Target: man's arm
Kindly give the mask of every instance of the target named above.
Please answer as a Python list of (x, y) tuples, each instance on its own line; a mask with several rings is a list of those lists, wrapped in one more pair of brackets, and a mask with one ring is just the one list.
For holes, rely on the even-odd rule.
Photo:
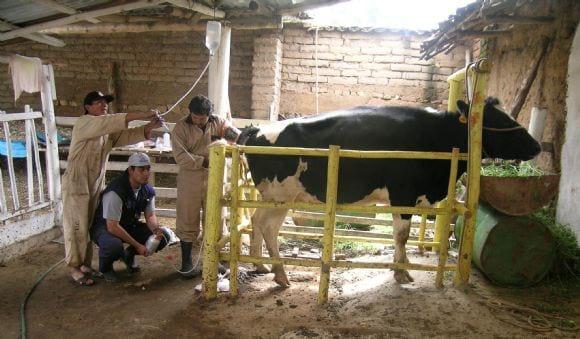
[(137, 251), (140, 255), (147, 256), (147, 251), (144, 245), (143, 245), (138, 242), (132, 237), (120, 226), (118, 221), (109, 219), (106, 220), (107, 226), (107, 231), (113, 235), (119, 238), (125, 242), (133, 246)]
[(159, 239), (160, 240), (163, 235), (163, 234), (158, 223), (157, 218), (155, 212), (155, 197), (153, 196), (150, 200), (146, 207), (145, 211), (145, 215), (146, 223), (151, 232), (156, 235), (157, 239)]

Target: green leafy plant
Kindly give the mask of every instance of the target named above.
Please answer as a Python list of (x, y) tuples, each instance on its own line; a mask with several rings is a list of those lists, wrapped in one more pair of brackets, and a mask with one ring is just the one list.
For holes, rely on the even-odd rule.
[(580, 249), (574, 233), (568, 225), (561, 224), (556, 221), (555, 214), (555, 208), (552, 206), (548, 206), (533, 214), (532, 217), (544, 224), (551, 230), (556, 244), (556, 259), (553, 267), (546, 277), (547, 281), (551, 286), (553, 292), (559, 295), (573, 293), (578, 293), (578, 287), (580, 287)]
[(487, 165), (482, 166), (481, 171), (481, 175), (485, 176), (506, 177), (514, 177), (537, 176), (546, 174), (540, 169), (530, 162), (522, 162), (518, 164), (511, 161), (503, 161), (498, 163), (494, 163)]

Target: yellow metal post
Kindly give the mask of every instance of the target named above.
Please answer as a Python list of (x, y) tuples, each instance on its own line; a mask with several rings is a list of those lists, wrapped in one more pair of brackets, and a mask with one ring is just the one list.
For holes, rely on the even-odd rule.
[[(422, 214), (421, 219), (419, 230), (419, 239), (418, 239), (420, 243), (424, 242), (425, 238), (426, 226), (427, 219), (427, 215), (426, 214)], [(422, 256), (424, 252), (424, 244), (423, 246), (422, 244), (418, 246), (419, 252)]]
[(238, 230), (238, 226), (243, 216), (241, 213), (242, 209), (238, 207), (238, 202), (243, 191), (239, 186), (240, 169), (239, 152), (239, 148), (234, 148), (232, 151), (231, 174), (231, 185), (232, 189), (231, 194), (232, 200), (231, 198), (230, 213), (231, 217), (230, 224), (230, 259), (229, 263), (230, 269), (230, 296), (237, 296), (238, 292), (238, 260), (240, 248), (240, 236)]
[[(442, 237), (443, 239), (445, 224), (450, 222), (446, 215), (437, 215), (435, 221), (434, 226), (435, 228), (434, 233), (434, 237), (433, 241), (440, 244)], [(436, 204), (436, 208), (447, 208), (447, 198), (446, 198)], [(440, 249), (440, 245), (436, 245), (432, 247), (434, 252), (439, 253)]]
[(452, 157), (450, 169), (450, 178), (449, 180), (447, 197), (445, 200), (444, 206), (448, 209), (448, 213), (441, 216), (442, 222), (440, 226), (441, 230), (441, 234), (439, 240), (440, 244), (439, 247), (439, 257), (438, 268), (436, 276), (436, 287), (441, 288), (443, 285), (443, 275), (448, 256), (448, 249), (449, 227), (451, 219), (453, 215), (453, 211), (456, 193), (456, 185), (458, 168), (459, 150), (458, 148), (453, 148), (452, 153)]
[(203, 270), (203, 294), (206, 299), (212, 299), (217, 297), (217, 275), (219, 259), (219, 251), (216, 246), (220, 237), (221, 229), (221, 203), (224, 174), (225, 156), (225, 147), (222, 145), (216, 145), (209, 148), (209, 170), (208, 185), (205, 216), (205, 226), (203, 243), (204, 247)]
[(473, 68), (474, 74), (474, 92), (468, 119), (469, 131), (468, 174), (466, 205), (468, 211), (465, 214), (465, 222), (460, 243), (459, 258), (457, 273), (454, 280), (456, 285), (468, 283), (471, 266), (473, 242), (480, 189), (480, 173), (482, 149), (482, 126), (486, 84), (487, 84), (487, 73), (489, 72), (490, 66), (487, 60), (483, 59), (475, 64)]
[(324, 235), (322, 239), (323, 245), (322, 262), (318, 298), (318, 304), (324, 304), (328, 299), (328, 295), (330, 276), (330, 271), (333, 259), (335, 220), (336, 216), (337, 194), (339, 166), (339, 153), (340, 147), (332, 144), (329, 149), (328, 161), (325, 215), (324, 230)]
[(457, 101), (459, 97), (460, 99), (460, 94), (463, 90), (462, 83), (465, 79), (465, 69), (461, 69), (448, 77), (447, 81), (449, 85), (448, 107), (447, 110), (449, 112), (457, 112)]

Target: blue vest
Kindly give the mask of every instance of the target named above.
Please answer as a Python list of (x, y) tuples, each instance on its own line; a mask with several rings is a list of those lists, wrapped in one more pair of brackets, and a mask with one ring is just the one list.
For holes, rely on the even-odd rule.
[(136, 197), (129, 181), (129, 176), (127, 170), (123, 174), (117, 177), (110, 182), (101, 194), (99, 204), (94, 217), (91, 229), (92, 233), (102, 230), (106, 230), (106, 221), (103, 217), (103, 211), (102, 198), (104, 194), (113, 191), (120, 197), (123, 203), (121, 219), (119, 223), (121, 227), (128, 231), (137, 225), (141, 216), (151, 199), (155, 196), (155, 192), (152, 186), (148, 184), (142, 185)]

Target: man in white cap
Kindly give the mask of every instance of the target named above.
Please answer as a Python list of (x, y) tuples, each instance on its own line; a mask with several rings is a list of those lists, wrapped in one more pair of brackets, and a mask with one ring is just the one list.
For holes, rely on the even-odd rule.
[[(136, 254), (146, 256), (151, 255), (145, 245), (150, 236), (154, 235), (159, 244), (155, 251), (161, 250), (166, 245), (170, 235), (168, 231), (159, 226), (155, 213), (155, 192), (152, 186), (148, 184), (151, 167), (150, 159), (145, 153), (133, 153), (128, 160), (128, 167), (124, 173), (111, 181), (103, 192), (90, 230), (91, 238), (99, 247), (99, 270), (108, 282), (118, 282), (119, 278), (113, 269), (113, 262), (119, 259), (124, 260), (129, 272), (134, 273), (140, 269), (135, 264), (134, 258)], [(144, 212), (146, 223), (138, 221)], [(126, 250), (122, 247), (124, 242), (129, 244)]]

